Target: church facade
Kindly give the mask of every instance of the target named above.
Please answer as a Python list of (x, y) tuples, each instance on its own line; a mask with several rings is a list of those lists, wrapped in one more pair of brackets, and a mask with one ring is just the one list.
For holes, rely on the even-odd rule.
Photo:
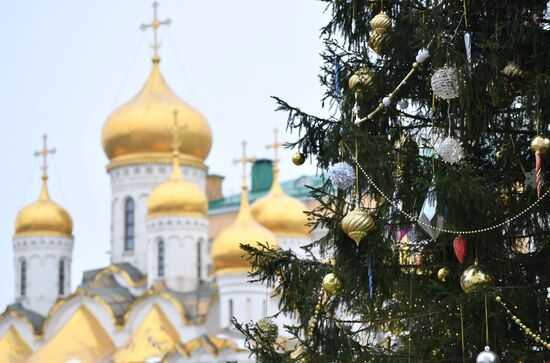
[[(256, 160), (252, 167), (252, 188), (244, 178), (241, 194), (225, 197), (221, 193), (222, 177), (208, 174), (206, 162), (213, 140), (210, 125), (200, 113), (177, 96), (163, 79), (156, 47), (150, 74), (139, 94), (111, 114), (104, 124), (102, 134), (103, 148), (109, 160), (107, 168), (111, 184), (111, 264), (102, 268), (85, 272), (77, 289), (71, 292), (71, 262), (73, 249), (78, 248), (78, 236), (73, 236), (71, 215), (64, 208), (53, 201), (48, 192), (46, 157), (49, 151), (45, 142), (41, 154), (44, 158), (43, 184), (38, 200), (22, 209), (17, 216), (13, 240), (14, 266), (14, 303), (8, 306), (0, 316), (0, 362), (60, 363), (139, 362), (253, 362), (243, 338), (230, 327), (233, 316), (241, 322), (256, 321), (277, 312), (277, 300), (265, 285), (248, 282), (249, 263), (238, 246), (242, 243), (266, 243), (271, 246), (294, 250), (298, 255), (306, 257), (302, 247), (318, 237), (310, 233), (304, 211), (313, 208), (313, 201), (307, 198), (306, 185), (319, 185), (320, 179), (306, 177), (280, 183), (278, 167), (270, 160)], [(285, 317), (274, 320), (280, 326), (291, 321)], [(155, 15), (152, 26), (156, 30), (160, 24)], [(242, 165), (251, 161), (243, 152)]]

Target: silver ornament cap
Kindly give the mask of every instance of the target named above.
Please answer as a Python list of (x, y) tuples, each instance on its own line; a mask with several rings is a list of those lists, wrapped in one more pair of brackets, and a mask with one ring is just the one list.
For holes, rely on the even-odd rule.
[(478, 354), (477, 358), (476, 359), (476, 363), (500, 363), (501, 361), (497, 354), (492, 351), (491, 351), (489, 346), (486, 346), (484, 351)]

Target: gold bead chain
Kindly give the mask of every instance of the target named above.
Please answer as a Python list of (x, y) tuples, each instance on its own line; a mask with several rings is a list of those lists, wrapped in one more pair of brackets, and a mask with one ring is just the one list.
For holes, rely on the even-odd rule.
[(505, 302), (503, 301), (501, 296), (496, 296), (495, 301), (501, 304), (506, 311), (506, 312), (515, 324), (520, 328), (523, 333), (532, 339), (538, 344), (540, 344), (544, 348), (550, 350), (550, 341), (542, 339), (540, 335), (535, 333), (529, 328), (515, 315), (513, 313), (507, 306)]
[(455, 230), (436, 227), (421, 221), (407, 212), (401, 209), (397, 203), (393, 199), (388, 197), (374, 182), (370, 176), (365, 171), (354, 155), (350, 153), (352, 158), (368, 181), (380, 195), (386, 199), (395, 209), (413, 222), (430, 228), (437, 231), (445, 233), (454, 234), (468, 235), (486, 232), (500, 228), (521, 217), (538, 205), (550, 194), (550, 188), (539, 198), (537, 200), (522, 211), (512, 217), (508, 218), (504, 221), (491, 226), (472, 230)]

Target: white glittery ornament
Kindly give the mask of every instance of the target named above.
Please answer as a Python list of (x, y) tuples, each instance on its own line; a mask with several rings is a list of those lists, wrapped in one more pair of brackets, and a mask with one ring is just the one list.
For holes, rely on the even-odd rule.
[(500, 363), (501, 361), (497, 354), (491, 351), (489, 346), (486, 346), (484, 351), (478, 354), (477, 358), (476, 359), (476, 363)]
[(436, 97), (443, 99), (448, 100), (458, 97), (458, 79), (456, 69), (453, 67), (446, 66), (435, 71), (431, 79), (431, 86), (434, 93)]
[(352, 166), (345, 162), (340, 162), (335, 164), (330, 168), (329, 173), (329, 178), (334, 186), (340, 189), (347, 189), (354, 185), (355, 179), (355, 172)]
[(463, 156), (463, 149), (460, 143), (456, 140), (451, 137), (446, 137), (439, 145), (437, 149), (437, 154), (446, 162), (452, 164), (459, 162)]

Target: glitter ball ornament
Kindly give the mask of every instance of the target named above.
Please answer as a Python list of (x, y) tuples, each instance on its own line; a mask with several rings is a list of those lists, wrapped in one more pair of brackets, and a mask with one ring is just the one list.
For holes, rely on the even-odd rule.
[(463, 263), (465, 259), (467, 252), (467, 240), (463, 236), (459, 235), (453, 240), (453, 249), (457, 259), (460, 263)]
[(459, 162), (463, 156), (463, 149), (461, 145), (458, 141), (451, 137), (446, 137), (439, 145), (437, 149), (437, 154), (446, 162), (452, 164)]
[(434, 93), (436, 97), (443, 99), (448, 100), (458, 97), (458, 78), (456, 69), (452, 67), (445, 66), (435, 71), (431, 79), (431, 86)]
[(440, 268), (437, 273), (437, 277), (441, 282), (445, 282), (447, 281), (450, 274), (450, 270), (447, 266)]
[(336, 294), (341, 291), (342, 287), (341, 281), (337, 278), (335, 274), (331, 273), (328, 274), (323, 277), (322, 287), (329, 295), (333, 295)]
[(306, 158), (304, 154), (299, 152), (296, 152), (292, 157), (292, 161), (294, 164), (299, 166), (300, 165), (304, 164)]
[(468, 294), (491, 284), (493, 280), (491, 275), (482, 267), (481, 267), (476, 260), (473, 265), (464, 270), (461, 276), (460, 280), (460, 284), (464, 292)]
[(374, 229), (375, 225), (374, 220), (371, 215), (367, 212), (358, 207), (356, 207), (353, 211), (349, 212), (341, 221), (341, 227), (344, 232), (347, 235), (355, 241), (358, 246), (364, 237)]
[(347, 189), (354, 185), (356, 175), (354, 170), (352, 166), (345, 162), (340, 162), (335, 164), (330, 168), (329, 173), (329, 178), (334, 186), (340, 189)]
[(492, 351), (491, 351), (489, 346), (486, 346), (484, 351), (478, 354), (477, 358), (476, 359), (476, 363), (500, 363), (501, 361), (497, 354)]
[(351, 90), (358, 91), (364, 90), (375, 91), (374, 74), (368, 67), (362, 67), (353, 74), (350, 78), (348, 83)]
[(272, 319), (266, 317), (258, 321), (257, 325), (258, 325), (259, 329), (264, 336), (269, 340), (275, 342), (279, 334), (278, 326), (274, 323)]

